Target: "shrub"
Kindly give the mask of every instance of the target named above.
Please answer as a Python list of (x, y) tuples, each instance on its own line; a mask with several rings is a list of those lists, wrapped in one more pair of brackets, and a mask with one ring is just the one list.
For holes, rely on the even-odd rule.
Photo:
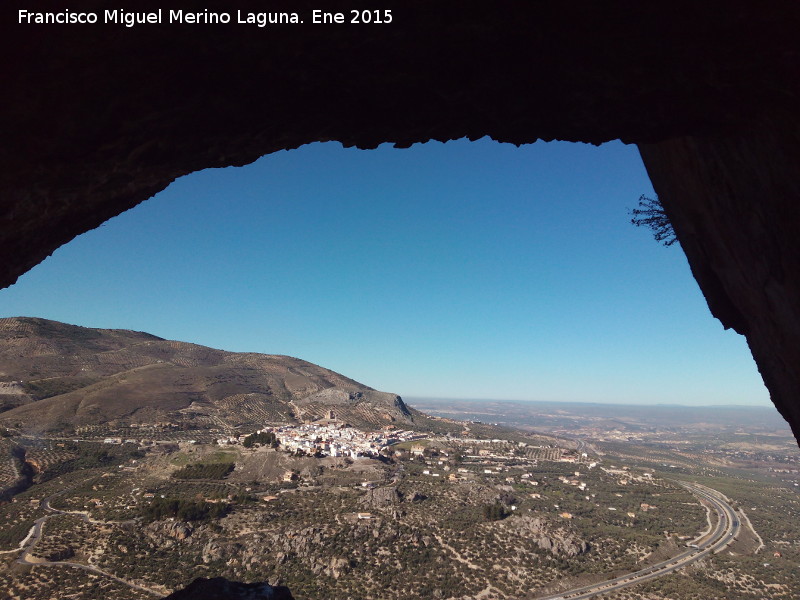
[(486, 520), (492, 521), (496, 521), (504, 519), (510, 515), (511, 511), (505, 506), (498, 502), (493, 503), (495, 504), (485, 505), (483, 509), (483, 513)]
[(152, 503), (142, 509), (142, 516), (146, 522), (150, 522), (172, 517), (182, 521), (214, 521), (225, 516), (230, 511), (230, 505), (226, 503), (208, 503), (204, 501), (200, 501), (172, 498), (155, 498)]

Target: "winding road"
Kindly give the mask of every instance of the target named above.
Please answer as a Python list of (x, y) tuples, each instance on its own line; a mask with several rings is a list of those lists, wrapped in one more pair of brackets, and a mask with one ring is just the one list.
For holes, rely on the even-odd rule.
[[(50, 504), (51, 499), (66, 492), (71, 488), (67, 488), (45, 498), (42, 502), (42, 507), (50, 513), (36, 520), (27, 537), (23, 542), (20, 555), (16, 562), (20, 564), (35, 566), (66, 566), (76, 568), (111, 579), (129, 587), (157, 597), (164, 597), (163, 593), (121, 578), (100, 569), (92, 565), (66, 561), (49, 561), (33, 558), (31, 551), (42, 538), (44, 524), (49, 518), (61, 514), (66, 514), (79, 516), (85, 521), (91, 523), (107, 523), (100, 521), (92, 520), (86, 513), (75, 511), (65, 511), (53, 508)], [(118, 524), (123, 522), (114, 522)]]
[[(628, 574), (597, 583), (541, 597), (537, 600), (587, 600), (609, 592), (634, 585), (672, 573), (713, 553), (719, 552), (732, 543), (738, 535), (741, 526), (739, 518), (722, 494), (708, 487), (688, 482), (677, 482), (708, 505), (718, 514), (717, 522), (697, 538), (688, 544), (688, 549), (677, 556)], [(69, 490), (62, 490), (42, 500), (42, 507), (50, 513), (36, 520), (29, 534), (23, 542), (20, 556), (16, 562), (27, 565), (44, 566), (69, 566), (112, 579), (127, 586), (161, 598), (163, 593), (142, 586), (109, 573), (91, 565), (65, 561), (48, 561), (32, 558), (31, 551), (42, 538), (44, 521), (59, 514), (70, 514), (79, 516), (88, 522), (95, 522), (84, 512), (69, 512), (53, 508), (50, 504), (51, 499)]]
[(717, 513), (718, 518), (715, 526), (690, 543), (689, 549), (674, 557), (643, 569), (602, 582), (565, 591), (539, 598), (539, 600), (587, 600), (609, 592), (634, 585), (672, 573), (713, 553), (719, 552), (731, 543), (738, 535), (741, 526), (739, 519), (734, 510), (720, 493), (710, 488), (697, 484), (679, 481), (678, 483), (702, 500), (706, 501)]

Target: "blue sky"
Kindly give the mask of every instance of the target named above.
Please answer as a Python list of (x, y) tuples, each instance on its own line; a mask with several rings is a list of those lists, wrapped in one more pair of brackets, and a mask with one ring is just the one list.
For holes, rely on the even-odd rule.
[(371, 151), (344, 148), (333, 142), (270, 155), (247, 167), (208, 170), (179, 179), (157, 196), (66, 245), (0, 295), (0, 316), (39, 316), (84, 326), (132, 329), (227, 350), (288, 354), (325, 366), (381, 390), (412, 396), (594, 402), (769, 405), (768, 396), (743, 338), (713, 320), (679, 247), (660, 247), (648, 231), (630, 226), (627, 210), (652, 189), (636, 149), (616, 142), (598, 146), (553, 142), (516, 147), (487, 140), (421, 144), (402, 150), (386, 145)]

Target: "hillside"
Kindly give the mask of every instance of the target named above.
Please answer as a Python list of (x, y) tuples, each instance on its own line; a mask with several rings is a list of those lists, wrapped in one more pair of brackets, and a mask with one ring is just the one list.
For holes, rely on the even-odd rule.
[(294, 422), (326, 417), (332, 410), (337, 418), (361, 426), (374, 426), (394, 422), (411, 423), (411, 414), (399, 396), (375, 390), (320, 366), (289, 356), (228, 352), (184, 342), (166, 340), (147, 333), (124, 330), (86, 328), (38, 318), (0, 318), (0, 424), (28, 431), (42, 431), (74, 426), (108, 423), (127, 424), (175, 423), (194, 428), (213, 427), (229, 429), (243, 425), (270, 422)]

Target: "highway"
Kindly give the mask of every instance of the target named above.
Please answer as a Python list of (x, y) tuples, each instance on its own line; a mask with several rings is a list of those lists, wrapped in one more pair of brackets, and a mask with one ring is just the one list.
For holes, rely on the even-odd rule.
[(706, 501), (718, 515), (717, 523), (710, 532), (705, 532), (690, 543), (692, 547), (672, 558), (634, 572), (594, 584), (560, 592), (539, 598), (539, 600), (587, 600), (615, 590), (634, 585), (672, 573), (713, 553), (719, 552), (731, 543), (738, 535), (740, 528), (740, 521), (733, 509), (719, 492), (704, 486), (681, 481), (677, 482), (701, 499)]
[[(689, 547), (685, 551), (674, 557), (631, 573), (593, 584), (556, 593), (538, 598), (538, 600), (588, 600), (616, 590), (634, 585), (672, 573), (711, 554), (721, 551), (737, 537), (741, 526), (739, 518), (723, 496), (713, 489), (697, 484), (677, 481), (677, 482), (709, 505), (718, 514), (717, 523), (689, 543)], [(86, 513), (74, 511), (64, 511), (51, 507), (50, 499), (67, 491), (62, 490), (44, 499), (42, 506), (49, 514), (36, 520), (31, 532), (22, 545), (21, 552), (17, 562), (23, 564), (43, 566), (67, 566), (80, 569), (110, 578), (127, 586), (158, 596), (163, 594), (118, 577), (91, 565), (63, 561), (53, 562), (32, 558), (31, 552), (41, 538), (43, 525), (47, 519), (58, 514), (73, 514), (93, 523)]]

